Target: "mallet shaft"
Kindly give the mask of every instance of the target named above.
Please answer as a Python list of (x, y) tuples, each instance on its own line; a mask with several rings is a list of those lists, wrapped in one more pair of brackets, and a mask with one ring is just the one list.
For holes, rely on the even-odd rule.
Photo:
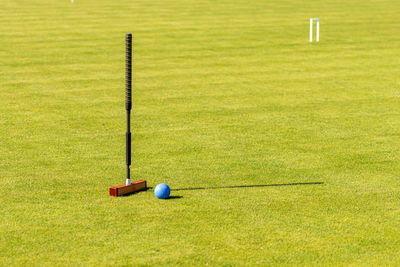
[(132, 33), (127, 33), (126, 36), (126, 101), (125, 105), (127, 113), (127, 121), (126, 144), (126, 153), (127, 175), (127, 180), (126, 184), (130, 184), (130, 177), (131, 155), (131, 143), (130, 120), (130, 114), (132, 106), (132, 50)]

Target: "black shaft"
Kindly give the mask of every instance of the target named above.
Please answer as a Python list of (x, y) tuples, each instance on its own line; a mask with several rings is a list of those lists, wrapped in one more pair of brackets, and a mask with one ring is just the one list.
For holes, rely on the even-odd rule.
[(127, 179), (130, 179), (131, 152), (131, 143), (130, 120), (130, 114), (132, 106), (132, 87), (131, 89), (132, 83), (132, 35), (133, 34), (130, 33), (126, 34), (126, 94), (125, 92), (126, 97), (126, 101), (125, 105), (127, 113), (127, 121), (126, 144), (126, 154), (127, 174)]
[(132, 92), (131, 88), (132, 82), (132, 35), (133, 34), (130, 33), (126, 34), (126, 110), (131, 110), (132, 104)]

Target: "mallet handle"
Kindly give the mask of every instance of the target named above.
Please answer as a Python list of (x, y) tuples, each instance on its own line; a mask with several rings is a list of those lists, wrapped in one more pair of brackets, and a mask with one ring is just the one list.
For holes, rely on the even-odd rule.
[(127, 181), (130, 180), (130, 176), (131, 154), (131, 143), (130, 120), (130, 113), (132, 106), (132, 87), (131, 89), (132, 83), (132, 33), (128, 33), (126, 36), (126, 90), (125, 95), (126, 101), (125, 105), (127, 113), (127, 121), (126, 144), (126, 153), (127, 175)]
[(132, 82), (132, 35), (133, 34), (130, 33), (126, 34), (126, 110), (131, 110), (132, 104), (132, 92), (131, 88)]

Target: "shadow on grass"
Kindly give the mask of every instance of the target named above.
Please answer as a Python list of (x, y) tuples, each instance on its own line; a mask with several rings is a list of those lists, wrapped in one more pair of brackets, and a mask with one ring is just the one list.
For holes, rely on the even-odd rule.
[(130, 196), (143, 192), (147, 191), (153, 188), (151, 187), (146, 187), (148, 188), (138, 191), (123, 195), (117, 197), (126, 197)]
[(179, 199), (183, 198), (183, 196), (171, 196), (167, 199)]
[[(279, 186), (291, 186), (312, 185), (320, 185), (325, 183), (323, 182), (299, 182), (297, 183), (291, 183), (273, 184), (253, 185), (236, 185), (230, 186), (210, 187), (195, 187), (185, 188), (171, 189), (171, 191), (177, 191), (196, 190), (203, 190), (224, 189), (245, 188), (270, 187)], [(153, 187), (147, 187), (146, 189), (121, 196), (119, 197), (125, 197), (137, 194), (141, 192), (143, 192), (148, 191), (153, 189)], [(167, 199), (180, 199), (184, 197), (182, 196), (177, 195), (179, 196), (171, 196)]]
[[(119, 196), (120, 197), (127, 197), (143, 192), (148, 191), (153, 189), (153, 187), (147, 187), (147, 188), (142, 190), (130, 193), (125, 195)], [(179, 199), (183, 198), (183, 196), (177, 195), (173, 196), (171, 196), (167, 199), (165, 200), (174, 199)]]
[(171, 191), (176, 191), (195, 190), (203, 190), (222, 189), (242, 188), (249, 188), (264, 187), (283, 186), (291, 186), (310, 185), (317, 185), (324, 184), (324, 182), (305, 182), (303, 183), (294, 183), (278, 184), (274, 184), (254, 185), (241, 185), (231, 186), (211, 187), (201, 187), (185, 188), (171, 189)]

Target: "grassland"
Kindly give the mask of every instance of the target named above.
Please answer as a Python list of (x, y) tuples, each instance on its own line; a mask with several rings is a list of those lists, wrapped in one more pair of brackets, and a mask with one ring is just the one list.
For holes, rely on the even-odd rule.
[[(196, 0), (133, 1), (77, 0), (72, 5), (69, 1), (1, 0), (0, 8), (0, 265), (212, 265), (400, 265), (400, 21), (400, 2), (393, 0), (326, 0), (218, 1)], [(124, 35), (127, 31), (134, 33), (134, 125), (133, 172), (135, 178), (146, 179), (151, 187), (163, 181), (171, 186), (174, 199), (158, 201), (151, 190), (123, 198), (110, 198), (107, 193), (108, 187), (124, 182)], [(311, 16), (321, 18), (321, 43), (308, 43), (308, 20)], [(315, 182), (322, 184), (271, 186), (267, 185)]]

